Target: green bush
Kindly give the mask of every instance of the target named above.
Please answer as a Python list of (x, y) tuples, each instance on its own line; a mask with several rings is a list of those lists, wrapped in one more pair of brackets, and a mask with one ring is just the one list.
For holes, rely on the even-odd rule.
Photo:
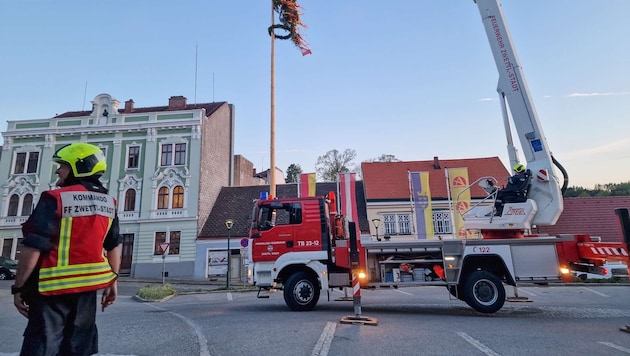
[(140, 288), (137, 294), (140, 298), (147, 300), (160, 300), (168, 296), (172, 295), (176, 293), (175, 289), (169, 284), (162, 285), (148, 285)]

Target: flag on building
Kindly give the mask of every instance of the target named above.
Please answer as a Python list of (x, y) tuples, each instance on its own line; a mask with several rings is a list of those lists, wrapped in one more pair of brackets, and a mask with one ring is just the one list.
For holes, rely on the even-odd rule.
[(453, 208), (451, 212), (453, 217), (454, 229), (453, 233), (455, 237), (462, 238), (473, 237), (473, 231), (466, 231), (464, 228), (463, 214), (470, 209), (471, 196), (470, 189), (466, 189), (469, 185), (468, 170), (466, 166), (462, 168), (450, 168), (446, 169), (447, 173), (449, 187), (453, 204), (452, 203)]
[(356, 222), (358, 227), (358, 212), (356, 200), (356, 173), (340, 173), (338, 176), (338, 182), (337, 184), (339, 207), (338, 211), (350, 221)]
[(305, 174), (300, 174), (298, 182), (298, 197), (310, 197), (316, 195), (316, 173), (307, 173)]
[(429, 172), (409, 172), (409, 177), (412, 200), (413, 207), (414, 207), (417, 230), (417, 239), (431, 239), (434, 237), (433, 218), (431, 202), (431, 197), (429, 183)]

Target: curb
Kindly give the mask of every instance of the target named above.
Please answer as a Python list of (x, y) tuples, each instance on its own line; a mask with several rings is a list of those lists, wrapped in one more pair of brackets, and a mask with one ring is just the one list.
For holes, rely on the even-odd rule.
[(137, 294), (132, 296), (133, 299), (139, 302), (147, 303), (150, 302), (164, 302), (169, 300), (178, 294), (176, 293), (169, 295), (161, 299), (154, 300), (152, 299), (145, 299), (137, 295)]

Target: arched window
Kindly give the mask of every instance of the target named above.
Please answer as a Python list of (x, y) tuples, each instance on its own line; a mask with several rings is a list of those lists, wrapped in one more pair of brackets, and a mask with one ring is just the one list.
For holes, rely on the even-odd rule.
[(125, 192), (124, 211), (134, 211), (135, 209), (136, 191), (133, 189), (129, 189)]
[(19, 197), (17, 194), (13, 194), (10, 198), (7, 216), (17, 216), (19, 201)]
[(31, 194), (26, 194), (23, 199), (23, 202), (21, 216), (28, 216), (31, 214), (33, 206), (33, 195)]
[(169, 193), (169, 189), (166, 187), (161, 187), (158, 192), (158, 196), (157, 207), (159, 209), (168, 209)]
[(181, 186), (176, 186), (173, 190), (173, 199), (172, 208), (183, 208), (184, 204), (184, 188)]

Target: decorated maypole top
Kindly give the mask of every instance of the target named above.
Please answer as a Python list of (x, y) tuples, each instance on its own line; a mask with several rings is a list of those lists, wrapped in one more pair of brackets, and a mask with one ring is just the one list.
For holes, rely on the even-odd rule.
[[(304, 40), (300, 32), (301, 28), (306, 28), (305, 24), (301, 22), (300, 17), (302, 15), (300, 6), (296, 0), (273, 0), (273, 5), (274, 11), (278, 13), (280, 24), (273, 24), (268, 28), (269, 36), (273, 35), (275, 38), (285, 40), (290, 39), (300, 50), (303, 56), (311, 54), (308, 44)], [(285, 33), (279, 33), (275, 30), (283, 30)]]

